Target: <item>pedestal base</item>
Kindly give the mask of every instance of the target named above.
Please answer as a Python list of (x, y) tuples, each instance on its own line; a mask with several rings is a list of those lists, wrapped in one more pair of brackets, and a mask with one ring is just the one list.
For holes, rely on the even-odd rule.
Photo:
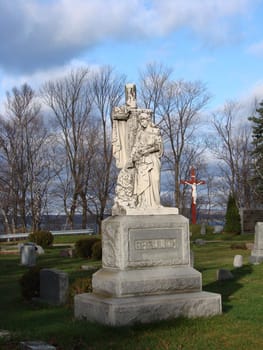
[(259, 264), (263, 262), (263, 256), (261, 255), (251, 255), (249, 258), (249, 262), (252, 264)]
[(145, 323), (181, 317), (195, 318), (198, 317), (207, 317), (219, 314), (221, 313), (221, 295), (207, 292), (194, 292), (192, 293), (187, 293), (167, 295), (141, 296), (137, 297), (109, 298), (97, 295), (92, 293), (88, 294), (80, 294), (75, 296), (75, 317), (79, 319), (83, 318), (89, 321), (112, 326), (119, 326), (130, 325), (138, 323)]
[(200, 292), (202, 289), (201, 273), (191, 267), (181, 267), (177, 268), (171, 267), (156, 267), (154, 268), (137, 269), (123, 271), (110, 269), (102, 269), (93, 274), (92, 281), (93, 292), (96, 294), (119, 297), (144, 295), (181, 293), (196, 292)]
[(255, 264), (262, 263), (263, 261), (263, 222), (257, 222), (255, 226), (255, 230), (254, 247), (251, 253), (251, 255), (249, 259), (250, 263)]
[(189, 224), (187, 219), (180, 215), (128, 215), (110, 217), (104, 220), (102, 227), (102, 269), (95, 273), (92, 280), (93, 293), (76, 295), (75, 300), (75, 317), (112, 326), (119, 326), (150, 322), (179, 317), (194, 317), (211, 316), (221, 313), (221, 296), (217, 294), (202, 292), (202, 280), (200, 272), (190, 266)]

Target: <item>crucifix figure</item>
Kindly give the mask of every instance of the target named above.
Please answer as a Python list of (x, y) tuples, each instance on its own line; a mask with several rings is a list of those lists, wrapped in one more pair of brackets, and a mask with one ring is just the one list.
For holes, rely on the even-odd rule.
[(179, 183), (189, 185), (192, 187), (192, 194), (191, 199), (192, 197), (191, 204), (192, 223), (192, 224), (196, 224), (196, 209), (197, 191), (197, 186), (205, 184), (205, 180), (204, 182), (203, 180), (197, 181), (196, 177), (195, 170), (192, 166), (190, 170), (190, 175), (191, 179), (189, 181), (187, 180), (181, 180), (181, 182)]

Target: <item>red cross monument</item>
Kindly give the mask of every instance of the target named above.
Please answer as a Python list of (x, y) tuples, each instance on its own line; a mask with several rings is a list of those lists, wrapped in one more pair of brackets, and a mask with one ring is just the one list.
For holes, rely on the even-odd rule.
[(179, 183), (189, 185), (192, 187), (192, 195), (191, 208), (192, 224), (196, 224), (196, 209), (197, 191), (197, 186), (205, 184), (205, 181), (199, 180), (198, 182), (196, 178), (195, 169), (192, 167), (191, 166), (190, 173), (190, 180), (181, 180), (181, 182)]

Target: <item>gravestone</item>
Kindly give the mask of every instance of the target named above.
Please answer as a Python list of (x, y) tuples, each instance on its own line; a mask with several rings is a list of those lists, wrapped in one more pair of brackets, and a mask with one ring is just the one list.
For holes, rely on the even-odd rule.
[(22, 341), (24, 342), (20, 342), (20, 349), (23, 350), (56, 350), (56, 347), (48, 344), (42, 341)]
[(35, 266), (36, 264), (36, 253), (37, 249), (35, 244), (31, 242), (23, 244), (20, 248), (20, 255), (21, 265), (28, 266)]
[(1, 330), (0, 328), (0, 338), (10, 338), (11, 337), (11, 333), (7, 330)]
[(135, 86), (129, 84), (126, 88), (126, 105), (115, 109), (113, 113), (113, 150), (117, 166), (121, 169), (118, 178), (112, 216), (104, 220), (102, 224), (102, 269), (93, 274), (92, 281), (93, 292), (75, 295), (74, 307), (75, 317), (80, 319), (85, 318), (89, 321), (115, 326), (129, 325), (137, 323), (143, 323), (178, 317), (190, 317), (211, 316), (221, 313), (221, 295), (202, 291), (202, 274), (191, 266), (189, 232), (189, 220), (178, 213), (178, 208), (167, 208), (160, 205), (160, 159), (163, 148), (159, 129), (151, 122), (152, 111), (137, 108)]
[(202, 239), (197, 239), (193, 242), (198, 246), (201, 246), (206, 245), (206, 241)]
[(230, 280), (234, 278), (234, 275), (231, 273), (232, 272), (226, 269), (218, 269), (217, 272), (217, 280), (219, 281)]
[(36, 245), (36, 251), (38, 255), (42, 255), (46, 253), (45, 252), (42, 246), (38, 245)]
[(48, 303), (53, 305), (57, 305), (64, 304), (66, 301), (68, 290), (68, 274), (64, 272), (60, 271), (56, 269), (40, 269), (40, 299)]
[(243, 266), (243, 256), (241, 255), (235, 255), (233, 262), (233, 266), (238, 268)]
[(56, 347), (52, 345), (50, 345), (42, 341), (22, 341), (24, 342), (20, 342), (21, 347), (19, 348), (22, 350), (56, 350)]
[(204, 223), (202, 223), (201, 228), (200, 234), (202, 235), (206, 235), (206, 224)]
[(255, 232), (254, 245), (249, 261), (254, 264), (263, 262), (263, 222), (257, 222), (255, 226)]
[(216, 225), (215, 224), (213, 233), (216, 234), (221, 233), (223, 230), (223, 226), (221, 225)]

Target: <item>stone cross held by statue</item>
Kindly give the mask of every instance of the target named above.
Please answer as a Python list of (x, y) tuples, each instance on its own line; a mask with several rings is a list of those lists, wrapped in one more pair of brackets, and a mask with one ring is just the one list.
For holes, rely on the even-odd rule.
[(192, 224), (196, 224), (196, 209), (197, 191), (197, 186), (205, 184), (205, 181), (201, 180), (198, 180), (197, 181), (194, 167), (191, 167), (190, 171), (190, 175), (191, 179), (189, 180), (181, 180), (180, 184), (189, 185), (192, 187), (192, 193), (191, 208)]

